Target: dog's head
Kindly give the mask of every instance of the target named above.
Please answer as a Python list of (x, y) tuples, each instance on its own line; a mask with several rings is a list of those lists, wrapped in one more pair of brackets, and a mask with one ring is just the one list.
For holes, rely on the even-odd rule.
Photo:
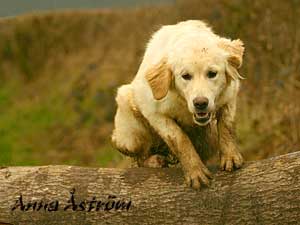
[(224, 38), (219, 38), (205, 46), (202, 43), (182, 41), (178, 41), (175, 48), (169, 51), (167, 55), (161, 59), (159, 63), (149, 68), (146, 74), (146, 78), (151, 88), (154, 98), (157, 100), (163, 99), (167, 94), (170, 88), (174, 88), (187, 102), (188, 108), (192, 115), (195, 123), (201, 126), (207, 125), (211, 120), (213, 114), (216, 110), (218, 100), (229, 84), (241, 78), (237, 70), (242, 64), (242, 59), (244, 51), (243, 43), (239, 40), (232, 41)]

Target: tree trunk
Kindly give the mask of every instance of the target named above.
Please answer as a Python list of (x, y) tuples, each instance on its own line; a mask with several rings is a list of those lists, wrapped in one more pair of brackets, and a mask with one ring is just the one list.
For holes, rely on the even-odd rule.
[(80, 224), (84, 225), (93, 224), (228, 224), (300, 224), (300, 152), (298, 152), (257, 162), (248, 163), (241, 169), (232, 173), (222, 172), (216, 172), (210, 187), (197, 191), (185, 186), (182, 171), (176, 168), (156, 169), (143, 168), (121, 169), (99, 168), (85, 168), (73, 166), (8, 167), (0, 168), (0, 224), (32, 224), (37, 225)]

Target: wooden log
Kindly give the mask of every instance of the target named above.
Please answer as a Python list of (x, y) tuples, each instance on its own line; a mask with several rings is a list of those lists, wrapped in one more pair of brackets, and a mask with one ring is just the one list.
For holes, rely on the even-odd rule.
[(7, 167), (0, 168), (0, 224), (32, 224), (37, 225), (80, 224), (84, 225), (93, 224), (231, 224), (300, 224), (300, 152), (290, 154), (255, 162), (248, 163), (241, 169), (231, 173), (218, 171), (214, 176), (210, 187), (197, 191), (185, 186), (182, 171), (177, 168), (156, 169), (142, 168), (122, 169), (100, 168), (86, 168), (74, 166)]

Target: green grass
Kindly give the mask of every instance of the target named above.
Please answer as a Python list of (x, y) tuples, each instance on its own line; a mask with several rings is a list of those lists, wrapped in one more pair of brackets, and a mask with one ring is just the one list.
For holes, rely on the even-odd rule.
[[(61, 93), (62, 88), (59, 86), (49, 92), (45, 86), (45, 90), (37, 91), (36, 96), (29, 97), (28, 89), (25, 90), (20, 84), (7, 84), (0, 89), (0, 165), (34, 165), (66, 163), (75, 165), (86, 164), (83, 159), (85, 156), (84, 149), (81, 151), (74, 150), (72, 146), (73, 142), (84, 140), (85, 136), (79, 134), (93, 127), (97, 118), (97, 111), (93, 110), (96, 106), (90, 98), (77, 104), (84, 111), (79, 113), (74, 111), (74, 105), (72, 100), (67, 100), (66, 96)], [(90, 154), (94, 161), (93, 165), (106, 166), (110, 166), (112, 162), (116, 163), (122, 159), (121, 155), (108, 144), (103, 143), (103, 146), (97, 147)], [(65, 136), (71, 139), (70, 147), (64, 145), (63, 150), (59, 149), (57, 141), (54, 136), (53, 132), (59, 131), (59, 140)], [(60, 153), (68, 155), (62, 160), (55, 158), (55, 154), (59, 155)], [(78, 126), (79, 135), (74, 135), (74, 127)], [(83, 120), (81, 113), (87, 113), (88, 117)], [(70, 132), (63, 132), (62, 130), (68, 130), (72, 128)], [(50, 153), (52, 158), (47, 158)]]
[(114, 149), (108, 144), (106, 145), (97, 151), (98, 153), (96, 157), (97, 157), (97, 162), (99, 166), (104, 167), (108, 167), (113, 164), (116, 164), (124, 158), (125, 157), (120, 154), (122, 153), (120, 153)]
[(39, 151), (38, 147), (42, 147), (43, 143), (41, 143), (39, 139), (43, 137), (49, 128), (57, 124), (68, 124), (67, 115), (63, 103), (55, 95), (47, 97), (47, 101), (43, 98), (37, 100), (37, 101), (26, 98), (23, 97), (21, 87), (16, 84), (13, 85), (8, 85), (0, 88), (0, 106), (1, 110), (0, 117), (0, 147), (1, 151), (0, 156), (0, 164), (4, 164), (23, 165), (27, 164), (34, 165), (39, 164), (39, 160), (31, 156), (37, 151)]

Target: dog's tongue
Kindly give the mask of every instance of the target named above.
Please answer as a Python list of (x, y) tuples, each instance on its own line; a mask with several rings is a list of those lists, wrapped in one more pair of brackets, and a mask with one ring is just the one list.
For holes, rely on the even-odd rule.
[(204, 112), (202, 112), (197, 114), (201, 117), (204, 117), (208, 114)]

